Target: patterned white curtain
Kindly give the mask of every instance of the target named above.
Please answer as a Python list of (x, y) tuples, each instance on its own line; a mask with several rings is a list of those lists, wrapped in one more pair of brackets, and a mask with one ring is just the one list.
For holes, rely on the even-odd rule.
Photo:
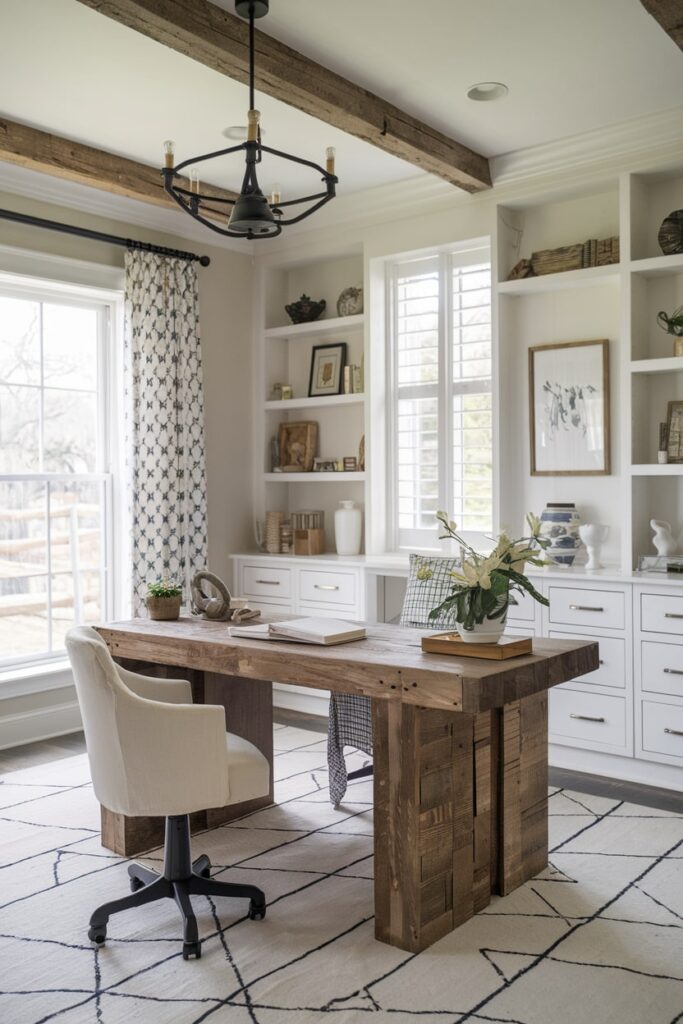
[(196, 265), (183, 260), (140, 251), (126, 252), (125, 308), (126, 312), (124, 379), (126, 450), (131, 521), (131, 556), (132, 608), (134, 616), (144, 614), (147, 583), (166, 575), (183, 584), (184, 600), (189, 599), (189, 583), (195, 571), (207, 565), (207, 524), (202, 371)]

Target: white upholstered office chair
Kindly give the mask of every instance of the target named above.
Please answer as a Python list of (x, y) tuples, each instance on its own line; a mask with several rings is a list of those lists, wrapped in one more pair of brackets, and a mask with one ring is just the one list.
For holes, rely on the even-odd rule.
[(142, 676), (116, 666), (99, 634), (90, 627), (76, 627), (67, 634), (66, 645), (73, 671), (82, 716), (95, 796), (109, 810), (129, 816), (166, 816), (164, 869), (162, 875), (134, 862), (128, 866), (132, 895), (97, 907), (90, 919), (89, 938), (99, 946), (105, 943), (108, 919), (112, 914), (166, 897), (175, 899), (184, 921), (183, 957), (202, 956), (196, 921), (189, 898), (191, 894), (248, 898), (250, 919), (264, 918), (267, 906), (263, 892), (255, 886), (221, 882), (210, 878), (210, 861), (205, 855), (191, 861), (189, 813), (258, 798), (270, 792), (270, 768), (266, 758), (251, 742), (226, 732), (223, 706), (193, 705), (190, 682)]

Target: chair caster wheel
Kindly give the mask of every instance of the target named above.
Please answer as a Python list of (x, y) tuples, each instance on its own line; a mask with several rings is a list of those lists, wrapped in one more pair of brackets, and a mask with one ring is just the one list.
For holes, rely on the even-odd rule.
[(131, 877), (129, 882), (130, 890), (133, 893), (143, 888), (145, 884), (143, 881), (135, 877)]
[(201, 944), (198, 940), (197, 942), (187, 942), (183, 943), (183, 959), (187, 961), (192, 955), (197, 959), (201, 959)]
[(90, 940), (96, 947), (100, 948), (104, 946), (106, 938), (106, 927), (100, 927), (90, 927), (88, 930), (88, 936)]
[(266, 904), (257, 904), (251, 901), (249, 907), (248, 916), (250, 920), (261, 920), (265, 918), (266, 914)]

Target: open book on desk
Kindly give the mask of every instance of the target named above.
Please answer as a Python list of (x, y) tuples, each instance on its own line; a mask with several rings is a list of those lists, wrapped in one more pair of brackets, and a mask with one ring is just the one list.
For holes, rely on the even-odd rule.
[(349, 621), (324, 618), (300, 618), (272, 623), (229, 627), (229, 636), (236, 637), (269, 640), (281, 640), (326, 645), (338, 644), (366, 638), (366, 628)]

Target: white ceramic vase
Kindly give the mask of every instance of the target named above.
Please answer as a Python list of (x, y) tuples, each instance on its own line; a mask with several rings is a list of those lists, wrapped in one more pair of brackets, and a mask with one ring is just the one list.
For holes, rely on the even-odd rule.
[(587, 549), (588, 560), (584, 569), (591, 571), (600, 569), (602, 566), (600, 559), (601, 548), (607, 538), (609, 527), (603, 524), (584, 524), (579, 527), (579, 535)]
[(362, 511), (352, 500), (342, 500), (334, 515), (335, 539), (336, 550), (339, 555), (355, 555), (360, 554), (362, 530)]
[(654, 532), (653, 540), (653, 544), (659, 556), (670, 556), (675, 554), (678, 545), (671, 532), (671, 526), (668, 522), (660, 520), (652, 519), (649, 524)]
[(496, 644), (500, 641), (505, 629), (507, 612), (501, 618), (495, 619), (488, 619), (481, 623), (475, 623), (472, 630), (465, 630), (461, 624), (457, 624), (456, 628), (461, 638), (465, 643)]

